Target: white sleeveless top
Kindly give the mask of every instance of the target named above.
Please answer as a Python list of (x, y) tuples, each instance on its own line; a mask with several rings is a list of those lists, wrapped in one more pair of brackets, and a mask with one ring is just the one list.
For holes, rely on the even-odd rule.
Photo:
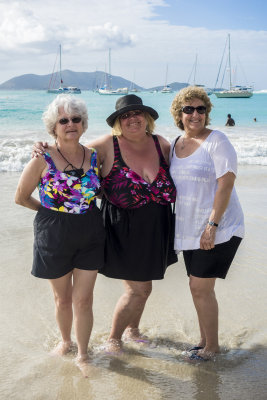
[[(209, 135), (197, 150), (189, 156), (185, 158), (178, 158), (173, 150), (175, 139), (172, 143), (170, 157), (170, 172), (177, 190), (176, 209), (176, 219), (175, 240), (174, 247), (177, 252), (184, 250), (200, 249), (200, 238), (208, 222), (212, 208), (217, 187), (217, 179), (229, 172), (237, 173), (237, 158), (235, 150), (225, 134), (219, 131), (212, 131)], [(223, 243), (230, 240), (232, 236), (237, 236), (242, 238), (244, 235), (244, 217), (235, 189), (233, 187), (229, 203), (216, 229), (215, 244)]]

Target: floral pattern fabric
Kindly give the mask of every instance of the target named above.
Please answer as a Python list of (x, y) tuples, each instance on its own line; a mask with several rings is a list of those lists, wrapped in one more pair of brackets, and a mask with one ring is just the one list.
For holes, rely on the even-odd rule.
[(82, 214), (96, 205), (96, 197), (100, 192), (100, 180), (98, 176), (97, 159), (97, 153), (95, 149), (91, 149), (91, 168), (80, 177), (72, 176), (66, 172), (58, 171), (49, 153), (45, 153), (44, 157), (48, 167), (46, 174), (41, 179), (38, 186), (40, 200), (43, 207), (56, 211), (77, 214)]
[(147, 204), (152, 201), (162, 205), (166, 205), (175, 202), (176, 198), (176, 192), (174, 184), (169, 172), (169, 168), (162, 153), (158, 139), (156, 135), (152, 135), (160, 160), (160, 167), (157, 175), (155, 179), (151, 184), (147, 182), (140, 176), (128, 167), (123, 160), (121, 154), (117, 137), (113, 136), (114, 152), (114, 162), (110, 173), (102, 180), (102, 186), (107, 199), (115, 206), (123, 208), (138, 208)]

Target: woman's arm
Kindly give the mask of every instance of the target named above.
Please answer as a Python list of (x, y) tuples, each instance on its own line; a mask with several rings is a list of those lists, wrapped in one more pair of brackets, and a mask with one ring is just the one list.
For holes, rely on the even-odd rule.
[(105, 177), (110, 171), (112, 167), (114, 160), (114, 158), (113, 139), (111, 135), (104, 135), (86, 145), (86, 147), (96, 149), (100, 166), (100, 173), (102, 177)]
[[(235, 178), (235, 174), (231, 172), (227, 172), (226, 174), (221, 177), (217, 179), (218, 185), (216, 192), (214, 200), (212, 210), (209, 217), (209, 221), (213, 221), (217, 224), (219, 224), (221, 218), (226, 209), (229, 202), (232, 191), (234, 184)], [(204, 250), (209, 250), (214, 247), (215, 238), (216, 232), (217, 227), (207, 224), (205, 229), (201, 236), (200, 241), (200, 248)]]
[(36, 188), (40, 180), (42, 173), (46, 167), (46, 161), (41, 157), (37, 158), (33, 158), (26, 166), (20, 178), (17, 188), (15, 196), (15, 203), (23, 206), (37, 211), (41, 205), (40, 201), (34, 198), (32, 194)]

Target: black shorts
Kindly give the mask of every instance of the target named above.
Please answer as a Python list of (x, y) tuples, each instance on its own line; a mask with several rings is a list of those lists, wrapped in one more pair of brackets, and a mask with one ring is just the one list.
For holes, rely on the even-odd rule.
[(204, 250), (200, 249), (183, 251), (183, 255), (188, 276), (192, 275), (193, 276), (201, 278), (220, 278), (225, 279), (226, 276), (238, 248), (240, 244), (242, 239), (239, 237), (233, 236), (229, 241), (219, 244), (215, 245), (214, 249), (208, 250)]
[(102, 268), (104, 261), (105, 232), (100, 211), (95, 207), (83, 214), (73, 214), (56, 211), (41, 207), (36, 214), (34, 221), (34, 240), (33, 261), (32, 274), (38, 278), (53, 279), (58, 278), (63, 276), (75, 268), (86, 270), (98, 270)]

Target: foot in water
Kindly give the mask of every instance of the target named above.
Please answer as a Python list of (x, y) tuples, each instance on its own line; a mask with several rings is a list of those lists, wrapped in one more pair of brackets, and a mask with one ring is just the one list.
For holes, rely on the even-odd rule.
[(76, 365), (80, 370), (84, 378), (88, 378), (90, 376), (91, 364), (89, 363), (89, 359), (88, 354), (83, 354), (76, 357), (75, 362)]
[(62, 341), (52, 350), (51, 355), (56, 356), (63, 356), (70, 352), (74, 349), (75, 345), (72, 341)]
[(107, 340), (104, 346), (104, 349), (107, 354), (116, 355), (118, 355), (122, 353), (123, 351), (122, 345), (122, 341), (118, 339), (115, 339), (111, 338)]
[(147, 336), (141, 334), (138, 328), (126, 328), (126, 329), (123, 336), (123, 340), (126, 342), (132, 342), (139, 343), (150, 344), (150, 342)]

